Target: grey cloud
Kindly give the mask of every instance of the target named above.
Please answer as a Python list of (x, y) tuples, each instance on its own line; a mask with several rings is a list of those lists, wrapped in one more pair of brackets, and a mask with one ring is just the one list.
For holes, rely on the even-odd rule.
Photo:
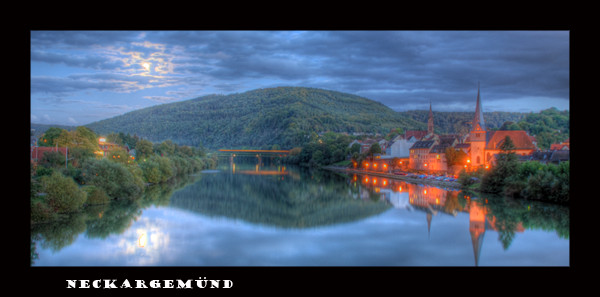
[[(287, 31), (155, 31), (143, 32), (121, 31), (97, 32), (35, 32), (32, 36), (32, 60), (64, 63), (68, 65), (108, 70), (119, 65), (99, 56), (63, 56), (56, 52), (41, 52), (55, 42), (62, 48), (83, 47), (95, 45), (111, 45), (124, 51), (138, 51), (147, 57), (158, 50), (144, 47), (143, 42), (166, 45), (163, 54), (170, 59), (175, 75), (162, 77), (167, 85), (190, 84), (237, 92), (250, 86), (248, 82), (257, 81), (253, 88), (275, 85), (300, 85), (360, 94), (368, 98), (380, 101), (391, 107), (417, 104), (414, 100), (437, 101), (449, 106), (470, 105), (477, 87), (477, 82), (481, 82), (482, 92), (488, 99), (517, 98), (532, 96), (569, 99), (569, 32), (535, 31), (312, 31), (305, 32)], [(122, 91), (132, 90), (143, 85), (155, 86), (160, 84), (143, 79), (122, 76), (114, 80), (99, 78), (95, 81), (73, 77), (60, 81), (65, 87), (51, 86), (36, 78), (32, 89), (67, 89), (87, 88), (107, 90), (112, 87)]]

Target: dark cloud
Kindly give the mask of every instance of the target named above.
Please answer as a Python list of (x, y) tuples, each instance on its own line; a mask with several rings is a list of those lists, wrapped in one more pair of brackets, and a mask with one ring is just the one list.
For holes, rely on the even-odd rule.
[[(35, 76), (31, 78), (32, 92), (64, 95), (85, 90), (128, 92), (168, 86), (192, 89), (203, 95), (208, 89), (228, 93), (275, 86), (300, 86), (315, 87), (357, 94), (383, 103), (397, 110), (426, 109), (430, 100), (441, 110), (471, 110), (480, 81), (484, 109), (487, 99), (495, 107), (502, 107), (501, 100), (520, 100), (549, 98), (554, 102), (569, 102), (569, 31), (297, 31), (73, 31), (33, 31), (31, 35), (31, 61), (52, 64), (57, 64), (97, 71), (93, 74), (72, 73), (60, 76)], [(173, 99), (182, 100), (181, 96), (171, 96), (166, 89), (156, 94), (144, 94), (143, 97), (162, 102)], [(151, 73), (143, 73), (143, 61), (151, 63)], [(529, 110), (540, 110), (535, 105)]]

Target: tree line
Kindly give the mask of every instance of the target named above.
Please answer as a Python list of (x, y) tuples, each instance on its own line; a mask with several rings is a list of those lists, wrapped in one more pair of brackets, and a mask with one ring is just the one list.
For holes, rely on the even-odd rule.
[(177, 176), (188, 174), (216, 166), (216, 159), (207, 156), (204, 149), (178, 145), (169, 140), (158, 143), (153, 143), (145, 139), (131, 137), (121, 134), (114, 134), (107, 137), (116, 143), (130, 145), (135, 148), (135, 155), (130, 154), (120, 145), (109, 151), (103, 156), (96, 153), (100, 151), (97, 134), (88, 128), (82, 126), (70, 131), (59, 128), (49, 128), (38, 141), (40, 146), (61, 147), (68, 147), (68, 159), (60, 152), (47, 152), (39, 158), (37, 164), (31, 163), (30, 182), (31, 221), (35, 223), (60, 219), (62, 214), (80, 211), (87, 206), (108, 203), (112, 200), (123, 199), (136, 200), (143, 194), (147, 185), (166, 182)]
[(513, 152), (515, 148), (513, 141), (507, 136), (501, 146), (501, 152), (497, 156), (497, 164), (490, 169), (481, 169), (471, 172), (462, 171), (459, 176), (458, 182), (466, 189), (473, 189), (488, 193), (498, 194), (510, 197), (521, 198), (551, 202), (561, 204), (568, 204), (570, 197), (569, 193), (570, 177), (569, 162), (562, 162), (558, 164), (549, 163), (545, 164), (537, 161), (520, 162), (517, 155)]

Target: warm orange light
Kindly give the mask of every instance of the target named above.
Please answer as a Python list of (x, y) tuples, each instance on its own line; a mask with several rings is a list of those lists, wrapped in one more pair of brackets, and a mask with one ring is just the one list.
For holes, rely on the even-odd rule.
[(470, 159), (467, 159), (467, 163), (470, 163), (471, 162)]
[(386, 168), (387, 168), (387, 164), (384, 164), (383, 167)]
[(143, 233), (139, 236), (138, 241), (138, 246), (144, 248), (146, 246), (147, 242), (147, 237), (146, 233)]
[(374, 163), (373, 166), (375, 169), (377, 167), (377, 163)]
[(398, 192), (401, 192), (402, 191), (402, 187), (400, 185), (398, 188)]
[(427, 194), (427, 190), (424, 190), (423, 193), (426, 194)]
[(377, 179), (373, 179), (373, 184), (377, 184)]
[(369, 178), (365, 178), (365, 182), (368, 183), (369, 182)]
[(425, 162), (424, 166), (427, 167), (428, 166)]
[(385, 179), (383, 182), (384, 187), (385, 186), (387, 185), (387, 181)]

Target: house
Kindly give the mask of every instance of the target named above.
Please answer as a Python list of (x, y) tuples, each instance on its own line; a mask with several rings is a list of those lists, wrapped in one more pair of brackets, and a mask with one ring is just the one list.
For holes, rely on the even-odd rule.
[(39, 162), (46, 152), (58, 152), (66, 158), (67, 152), (67, 148), (65, 147), (46, 147), (30, 146), (30, 161), (35, 164)]
[(552, 151), (559, 150), (570, 150), (570, 141), (568, 138), (566, 141), (559, 143), (551, 144), (550, 150)]
[(411, 147), (410, 150), (410, 155), (409, 168), (415, 170), (428, 170), (428, 167), (431, 163), (432, 159), (430, 155), (430, 151), (437, 142), (434, 140), (423, 140), (415, 142)]
[[(535, 138), (530, 136), (524, 130), (510, 131), (488, 131), (485, 124), (481, 102), (479, 85), (478, 88), (475, 113), (472, 123), (472, 129), (468, 134), (463, 136), (454, 134), (450, 135), (436, 135), (433, 131), (433, 117), (430, 104), (430, 110), (428, 124), (428, 131), (417, 131), (411, 132), (411, 137), (418, 135), (421, 136), (420, 140), (414, 143), (409, 151), (410, 157), (410, 168), (416, 170), (424, 170), (434, 172), (444, 172), (448, 171), (445, 155), (446, 149), (451, 148), (465, 152), (468, 157), (466, 167), (473, 169), (481, 167), (487, 168), (495, 163), (495, 156), (501, 152), (501, 147), (507, 136), (510, 137), (516, 148), (514, 151), (517, 155), (524, 156), (528, 155), (537, 150)], [(414, 132), (422, 132), (418, 134)]]
[(487, 136), (488, 140), (485, 149), (485, 161), (489, 164), (495, 164), (495, 158), (494, 156), (502, 152), (501, 147), (507, 136), (511, 139), (516, 149), (512, 151), (512, 152), (520, 156), (526, 156), (538, 150), (532, 139), (524, 130), (499, 130), (497, 131), (490, 131)]
[(408, 140), (405, 136), (400, 135), (391, 140), (387, 147), (386, 151), (386, 155), (392, 158), (396, 157), (397, 158), (408, 158), (410, 154), (410, 147), (418, 140), (414, 137), (410, 137)]
[(567, 150), (556, 150), (554, 151), (536, 151), (528, 155), (524, 156), (520, 156), (520, 161), (535, 161), (546, 164), (548, 163), (559, 164), (562, 162), (569, 161), (570, 159), (570, 152)]

